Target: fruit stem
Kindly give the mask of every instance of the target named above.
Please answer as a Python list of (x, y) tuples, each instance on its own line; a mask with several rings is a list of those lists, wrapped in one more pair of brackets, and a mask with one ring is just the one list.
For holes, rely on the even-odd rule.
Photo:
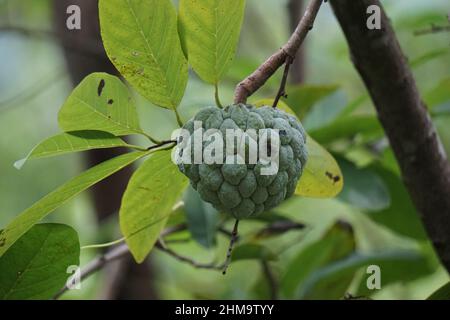
[(228, 249), (225, 263), (223, 269), (222, 274), (225, 275), (229, 266), (231, 262), (232, 251), (235, 243), (238, 237), (238, 227), (239, 221), (240, 220), (236, 219), (233, 230), (231, 235), (230, 242)]
[(215, 100), (217, 107), (222, 108), (223, 108), (223, 105), (221, 103), (219, 93), (218, 83), (216, 81), (215, 86)]

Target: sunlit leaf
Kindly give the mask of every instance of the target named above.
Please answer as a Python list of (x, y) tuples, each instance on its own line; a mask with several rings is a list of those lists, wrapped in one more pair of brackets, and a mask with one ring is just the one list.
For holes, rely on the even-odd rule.
[(441, 287), (428, 297), (427, 300), (450, 300), (450, 282)]
[(205, 81), (212, 84), (217, 84), (227, 71), (235, 55), (244, 16), (245, 0), (229, 0), (225, 1), (213, 0), (181, 0), (179, 5), (180, 23), (180, 32), (187, 54), (189, 62), (198, 75)]
[(53, 211), (78, 194), (100, 181), (129, 165), (139, 159), (145, 156), (148, 152), (134, 152), (125, 154), (104, 162), (96, 166), (89, 169), (78, 176), (70, 180), (40, 200), (24, 211), (11, 222), (4, 230), (0, 232), (0, 257), (26, 232), (34, 225)]
[(124, 194), (120, 211), (120, 227), (132, 254), (138, 263), (142, 263), (149, 252), (150, 252), (164, 227), (172, 211), (173, 206), (180, 197), (188, 184), (188, 180), (180, 173), (177, 167), (171, 160), (170, 151), (159, 151), (146, 160), (133, 175)]
[(179, 104), (183, 96), (186, 87), (188, 76), (187, 62), (182, 51), (178, 32), (176, 10), (171, 0), (99, 0), (101, 33), (104, 45), (109, 58), (122, 75), (129, 81), (138, 92), (156, 105), (174, 110)]
[(79, 266), (80, 247), (77, 233), (71, 227), (60, 224), (38, 224), (33, 227), (24, 234), (0, 259), (0, 299), (5, 300), (44, 299), (49, 299), (55, 295), (65, 284), (67, 279), (71, 274), (67, 272), (72, 265), (74, 267)]
[(340, 168), (333, 156), (324, 148), (310, 137), (308, 135), (306, 143), (308, 152), (308, 159), (302, 175), (296, 188), (295, 194), (300, 196), (324, 198), (329, 197), (334, 197), (340, 193), (344, 184), (344, 179)]
[(129, 94), (127, 87), (121, 82), (119, 78), (103, 73), (93, 73), (85, 78), (73, 91), (60, 110), (58, 117), (59, 124), (62, 130), (68, 132), (73, 131), (92, 130), (108, 132), (117, 136), (140, 133), (143, 131), (140, 128), (135, 106)]
[(27, 160), (56, 156), (76, 152), (96, 149), (100, 149), (118, 147), (136, 147), (126, 143), (121, 139), (109, 133), (101, 131), (75, 131), (77, 132), (63, 133), (46, 139), (40, 143), (28, 154), (26, 158), (17, 161), (14, 166), (19, 169), (24, 165)]

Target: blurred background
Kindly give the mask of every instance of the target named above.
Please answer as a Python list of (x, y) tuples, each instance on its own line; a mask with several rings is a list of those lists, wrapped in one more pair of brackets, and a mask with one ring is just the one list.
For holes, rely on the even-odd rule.
[[(346, 43), (329, 5), (324, 5), (292, 69), (288, 104), (304, 108), (303, 123), (309, 134), (334, 154), (343, 171), (345, 183), (343, 192), (335, 199), (309, 199), (297, 197), (289, 200), (270, 215), (241, 223), (240, 238), (242, 258), (234, 262), (226, 276), (214, 270), (198, 270), (155, 249), (144, 264), (136, 265), (129, 257), (113, 264), (83, 283), (82, 290), (69, 291), (64, 297), (70, 299), (168, 299), (339, 298), (343, 292), (378, 299), (423, 299), (449, 281), (449, 276), (439, 263), (401, 180), (395, 159), (376, 117), (373, 106), (361, 81), (350, 60)], [(93, 71), (116, 72), (104, 55), (98, 30), (97, 0), (0, 0), (0, 229), (21, 211), (58, 186), (81, 171), (117, 154), (121, 150), (105, 150), (33, 161), (19, 171), (12, 166), (15, 161), (22, 158), (41, 140), (58, 132), (57, 112), (74, 86)], [(450, 31), (415, 36), (416, 31), (428, 29), (433, 25), (449, 26), (450, 5), (449, 0), (384, 0), (384, 4), (446, 150), (450, 154)], [(285, 42), (301, 15), (303, 0), (248, 0), (245, 19), (237, 57), (220, 88), (222, 102), (231, 104), (235, 85)], [(105, 242), (120, 238), (117, 212), (122, 194), (133, 168), (125, 170), (78, 197), (52, 215), (48, 220), (70, 224), (79, 232), (81, 245)], [(170, 245), (174, 250), (201, 262), (220, 260), (225, 254), (232, 222), (212, 212), (213, 233), (206, 236), (190, 224), (189, 231), (177, 234)], [(135, 94), (143, 128), (159, 139), (167, 139), (177, 126), (173, 113), (155, 106)], [(202, 107), (214, 104), (214, 88), (204, 83), (192, 72), (180, 110), (185, 121)], [(347, 243), (333, 236), (332, 227), (338, 220), (350, 225), (356, 248), (350, 245), (349, 254), (335, 256), (325, 253), (341, 249)], [(65, 27), (69, 4), (78, 4), (82, 11), (82, 30), (69, 32)], [(381, 267), (381, 289), (368, 290), (366, 267), (372, 263)], [(273, 97), (277, 91), (281, 75), (279, 71), (253, 99)], [(274, 219), (305, 224), (305, 228), (281, 232), (273, 227)], [(82, 265), (97, 255), (97, 250), (82, 250)], [(181, 208), (170, 223), (179, 223), (185, 220), (185, 209)], [(258, 259), (252, 251), (258, 247)]]

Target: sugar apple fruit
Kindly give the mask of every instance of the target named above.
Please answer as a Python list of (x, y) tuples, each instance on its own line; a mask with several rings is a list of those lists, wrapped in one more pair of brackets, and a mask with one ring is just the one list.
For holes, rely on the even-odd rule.
[[(257, 108), (251, 105), (238, 104), (228, 106), (223, 109), (215, 107), (208, 107), (201, 110), (182, 127), (190, 132), (190, 137), (194, 137), (194, 121), (201, 121), (203, 132), (209, 129), (216, 129), (222, 133), (224, 149), (223, 153), (224, 163), (220, 164), (215, 163), (211, 164), (202, 163), (198, 164), (178, 163), (179, 170), (190, 179), (191, 184), (199, 193), (203, 200), (213, 205), (217, 210), (231, 214), (237, 219), (241, 219), (255, 216), (276, 206), (294, 194), (298, 181), (301, 176), (308, 157), (306, 145), (306, 134), (300, 122), (293, 116), (281, 110), (268, 106)], [(246, 158), (243, 163), (228, 164), (224, 161), (226, 157), (237, 157), (237, 143), (231, 155), (226, 151), (226, 129), (238, 129), (245, 130), (253, 129), (257, 131), (261, 129), (279, 129), (279, 165), (277, 174), (267, 175), (261, 175), (261, 169), (264, 165), (258, 157), (257, 162), (250, 163)], [(181, 158), (184, 149), (180, 147), (181, 135), (176, 151)], [(193, 139), (189, 139), (192, 148), (190, 156), (194, 157)], [(203, 141), (202, 152), (209, 142)], [(246, 142), (245, 148), (249, 148)]]

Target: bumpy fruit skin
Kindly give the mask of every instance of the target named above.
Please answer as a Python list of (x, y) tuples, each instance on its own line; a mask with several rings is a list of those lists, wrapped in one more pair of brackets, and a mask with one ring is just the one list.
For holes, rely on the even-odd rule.
[[(306, 134), (300, 122), (293, 116), (281, 110), (267, 106), (257, 108), (251, 105), (237, 104), (222, 109), (215, 107), (208, 107), (201, 110), (182, 127), (193, 135), (194, 131), (194, 121), (201, 121), (204, 132), (209, 129), (217, 129), (221, 131), (225, 141), (226, 129), (235, 129), (239, 128), (244, 131), (251, 129), (279, 129), (280, 144), (279, 155), (279, 171), (273, 175), (260, 175), (262, 165), (259, 160), (256, 164), (248, 164), (248, 158), (246, 164), (192, 164), (178, 164), (180, 171), (190, 179), (191, 184), (199, 193), (202, 199), (211, 204), (220, 211), (229, 213), (237, 219), (252, 217), (275, 207), (294, 194), (298, 181), (301, 176), (308, 157), (306, 146)], [(182, 155), (183, 149), (177, 149), (178, 155)], [(204, 140), (202, 152), (207, 145)], [(224, 157), (231, 156), (224, 151)], [(194, 152), (192, 147), (192, 158)]]

